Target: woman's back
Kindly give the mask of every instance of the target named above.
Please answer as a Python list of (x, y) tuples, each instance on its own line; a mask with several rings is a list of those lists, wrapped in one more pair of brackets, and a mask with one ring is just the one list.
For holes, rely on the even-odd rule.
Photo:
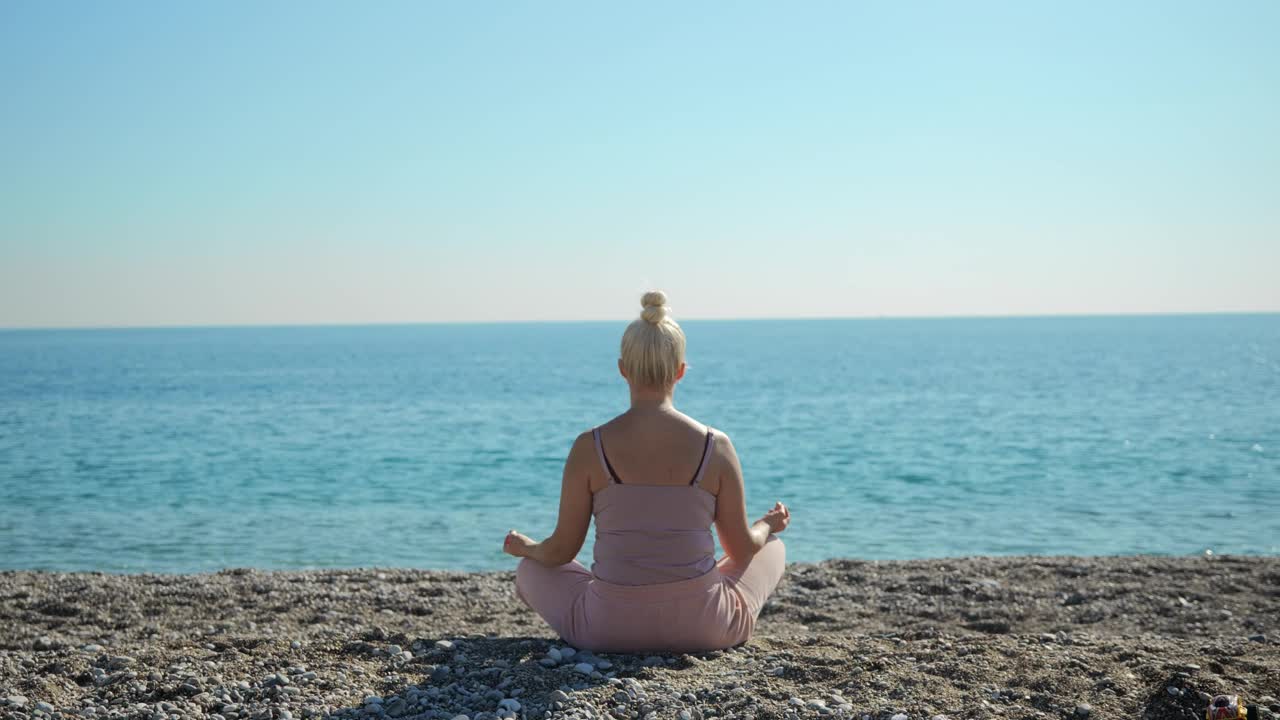
[(603, 581), (621, 585), (646, 585), (673, 582), (698, 577), (715, 567), (715, 544), (710, 529), (716, 515), (716, 496), (706, 487), (708, 467), (713, 457), (715, 434), (711, 428), (700, 429), (698, 423), (673, 411), (645, 414), (626, 414), (592, 432), (599, 463), (600, 486), (592, 479), (592, 511), (597, 525), (592, 573)]
[[(702, 464), (708, 427), (670, 407), (641, 411), (631, 410), (596, 428), (613, 469), (625, 484), (646, 485), (688, 486)], [(607, 486), (607, 477), (592, 480), (592, 492)], [(714, 473), (705, 476), (706, 481), (714, 480)], [(714, 494), (714, 488), (707, 488)]]

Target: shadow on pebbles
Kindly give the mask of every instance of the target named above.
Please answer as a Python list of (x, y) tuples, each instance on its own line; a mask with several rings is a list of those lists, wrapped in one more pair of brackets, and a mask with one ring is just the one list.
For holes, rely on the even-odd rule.
[(1236, 557), (1153, 558), (1008, 557), (889, 562), (842, 560), (793, 565), (745, 646), (705, 653), (636, 655), (583, 651), (562, 643), (513, 595), (513, 573), (470, 573), (380, 569), (271, 572), (238, 569), (198, 575), (121, 575), (11, 571), (0, 573), (0, 718), (104, 717), (246, 719), (335, 717), (470, 720), (577, 718), (656, 720), (855, 718), (926, 720), (933, 718), (1202, 718), (1209, 694), (1232, 693), (1259, 704), (1262, 718), (1280, 718), (1280, 558)]

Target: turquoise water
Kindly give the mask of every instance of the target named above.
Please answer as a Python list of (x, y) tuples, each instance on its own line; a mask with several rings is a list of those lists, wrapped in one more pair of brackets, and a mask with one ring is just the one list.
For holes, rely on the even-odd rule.
[[(0, 568), (178, 572), (241, 566), (272, 568), (368, 566), (474, 569), (511, 568), (499, 545), (509, 526), (540, 537), (552, 529), (563, 459), (575, 434), (624, 410), (628, 395), (614, 364), (623, 323), (236, 328), (0, 332)], [(677, 395), (678, 407), (732, 435), (745, 467), (749, 510), (755, 516), (778, 498), (793, 506), (789, 558), (908, 558), (981, 554), (1280, 553), (1280, 315), (1093, 318), (687, 321), (691, 368)]]

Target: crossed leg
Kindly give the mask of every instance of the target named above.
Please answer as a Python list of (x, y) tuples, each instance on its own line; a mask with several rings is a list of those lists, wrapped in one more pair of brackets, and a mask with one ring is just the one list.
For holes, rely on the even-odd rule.
[(762, 548), (744, 565), (737, 564), (727, 554), (717, 561), (717, 566), (728, 581), (738, 589), (753, 617), (758, 618), (762, 608), (781, 580), (785, 567), (785, 545), (776, 535), (771, 534)]
[(548, 623), (562, 638), (569, 639), (573, 630), (572, 614), (579, 597), (585, 593), (592, 578), (591, 572), (576, 560), (556, 567), (547, 567), (529, 558), (523, 558), (516, 568), (516, 589), (518, 597)]

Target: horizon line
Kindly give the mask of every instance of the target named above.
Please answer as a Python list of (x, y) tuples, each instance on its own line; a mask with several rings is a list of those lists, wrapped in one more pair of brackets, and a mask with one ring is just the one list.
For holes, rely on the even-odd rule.
[[(426, 326), (579, 324), (610, 323), (630, 323), (633, 319), (540, 320), (450, 320), (416, 321), (320, 322), (285, 322), (130, 325), (60, 325), (0, 326), (0, 332), (145, 330), (314, 328), (399, 327)], [(1000, 320), (1045, 319), (1135, 318), (1280, 315), (1280, 310), (1262, 310), (1258, 311), (1192, 311), (1144, 312), (1065, 313), (922, 315), (775, 316), (767, 317), (696, 317), (676, 318), (677, 322), (727, 322), (885, 320)]]

